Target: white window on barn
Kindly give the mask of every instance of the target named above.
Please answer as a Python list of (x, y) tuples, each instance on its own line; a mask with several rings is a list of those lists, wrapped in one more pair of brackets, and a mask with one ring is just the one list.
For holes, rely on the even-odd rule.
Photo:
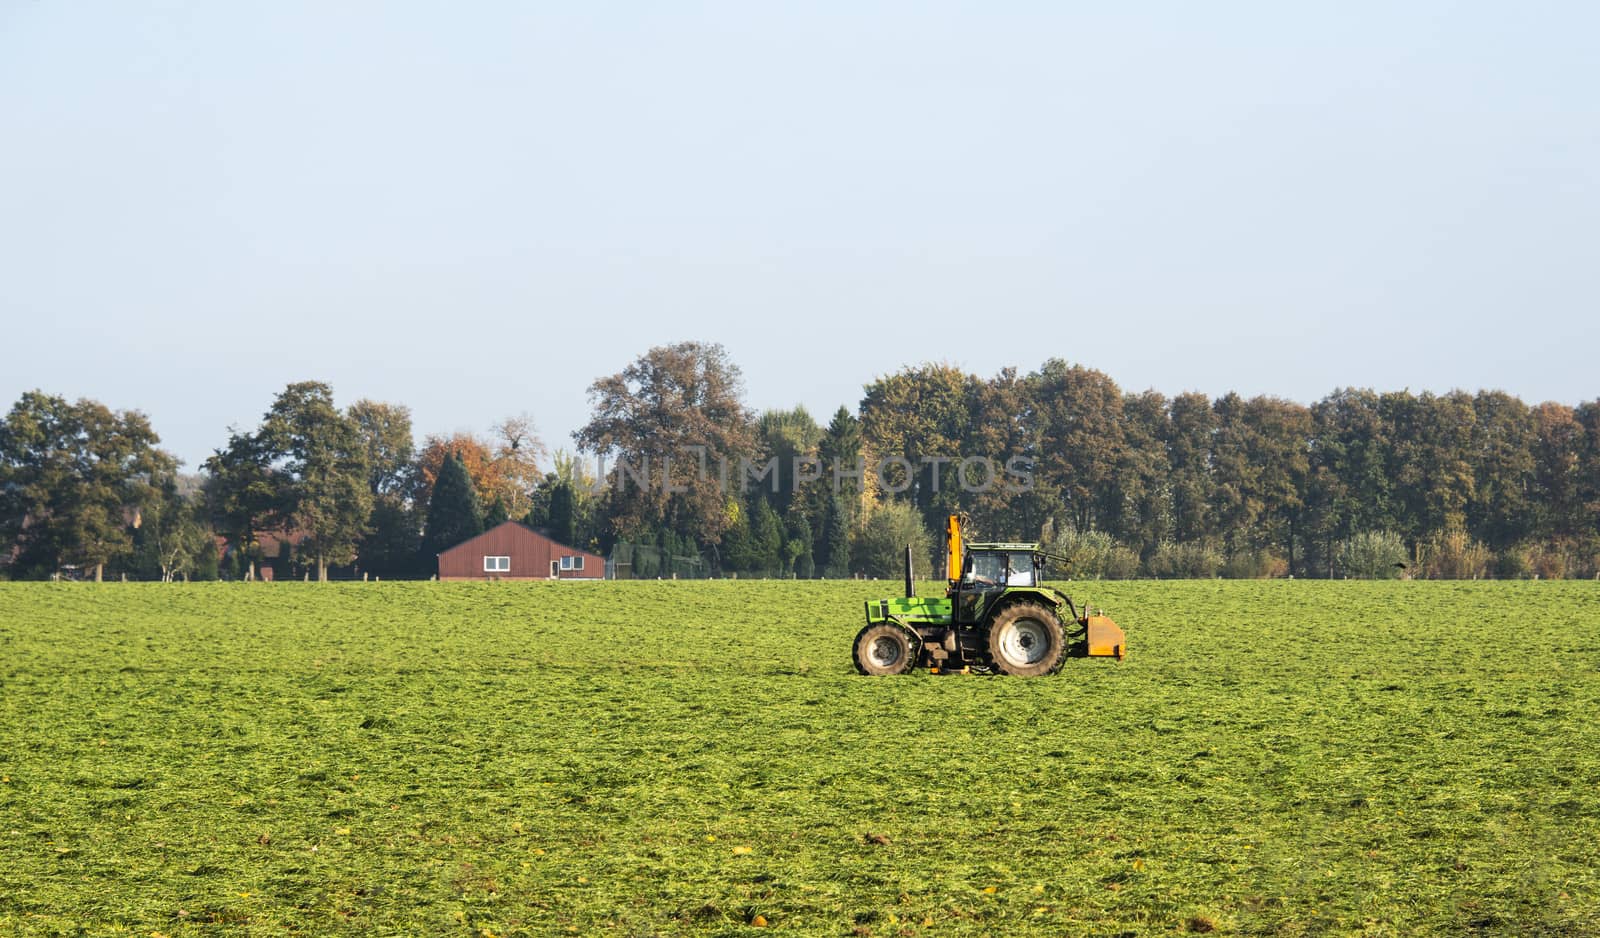
[(580, 556), (567, 555), (560, 558), (560, 569), (564, 571), (582, 571), (584, 568), (584, 558)]
[(483, 567), (485, 572), (509, 572), (510, 568), (510, 556), (491, 556), (485, 555)]

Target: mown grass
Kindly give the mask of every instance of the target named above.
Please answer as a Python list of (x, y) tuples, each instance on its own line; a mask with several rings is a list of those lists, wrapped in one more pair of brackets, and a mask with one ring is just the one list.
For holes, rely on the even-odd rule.
[(757, 929), (815, 935), (1600, 934), (1600, 583), (1220, 582), (1072, 584), (1128, 630), (1128, 661), (1073, 661), (1054, 679), (854, 676), (849, 651), (864, 599), (893, 592), (894, 583), (646, 582), (577, 584), (0, 584), (0, 929), (26, 934), (758, 934)]

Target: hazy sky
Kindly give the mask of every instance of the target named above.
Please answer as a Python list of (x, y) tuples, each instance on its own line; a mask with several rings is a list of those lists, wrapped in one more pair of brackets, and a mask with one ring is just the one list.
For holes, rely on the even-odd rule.
[(691, 338), (723, 343), (744, 371), (752, 407), (806, 405), (821, 420), (875, 377), (924, 360), (949, 361), (984, 375), (1057, 356), (1104, 370), (1127, 390), (1270, 393), (1310, 403), (1337, 387), (1505, 389), (1530, 401), (1595, 399), (1600, 285), (1600, 5), (1589, 3), (603, 3), (0, 2), (0, 407), (30, 388), (147, 411), (168, 448), (194, 468), (236, 426), (251, 428), (288, 381), (327, 380), (343, 405), (365, 396), (410, 405), (418, 434), (478, 429), (527, 410), (556, 447), (587, 419), (586, 386), (654, 345)]

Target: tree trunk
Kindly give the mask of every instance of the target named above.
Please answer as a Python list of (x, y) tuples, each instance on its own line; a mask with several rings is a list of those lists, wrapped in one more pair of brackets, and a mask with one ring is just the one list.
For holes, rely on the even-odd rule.
[(317, 559), (318, 582), (327, 582), (327, 567), (325, 559), (323, 555), (319, 553)]
[(94, 582), (98, 583), (102, 582), (103, 574), (103, 563), (97, 563), (94, 567)]

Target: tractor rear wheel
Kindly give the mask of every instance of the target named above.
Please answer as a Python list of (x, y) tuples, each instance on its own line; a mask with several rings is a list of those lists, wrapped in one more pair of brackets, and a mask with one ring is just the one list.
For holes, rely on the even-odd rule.
[(1053, 673), (1059, 669), (1066, 655), (1066, 640), (1061, 622), (1054, 612), (1038, 604), (1025, 602), (1008, 606), (999, 611), (990, 626), (988, 637), (988, 652), (995, 668), (1004, 674), (1022, 677), (1042, 676)]
[(854, 660), (857, 671), (865, 675), (895, 675), (907, 673), (915, 666), (918, 650), (916, 639), (906, 629), (891, 623), (880, 623), (863, 628), (856, 638), (854, 645)]

